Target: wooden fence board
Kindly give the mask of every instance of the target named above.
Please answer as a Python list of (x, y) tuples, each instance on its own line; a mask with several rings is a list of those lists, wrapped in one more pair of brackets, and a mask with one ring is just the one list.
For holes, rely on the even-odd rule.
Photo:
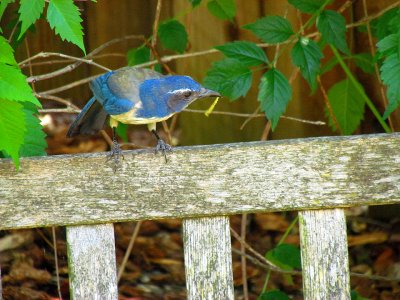
[(174, 148), (173, 152), (168, 154), (170, 160), (166, 165), (162, 156), (154, 154), (153, 150), (125, 151), (121, 170), (114, 174), (110, 164), (105, 162), (105, 153), (81, 155), (21, 159), (21, 170), (17, 173), (9, 160), (0, 160), (0, 229), (61, 225), (90, 224), (163, 218), (180, 218), (223, 215), (269, 211), (302, 210), (377, 204), (400, 203), (400, 134), (382, 134), (344, 137), (325, 137), (304, 139)]
[(68, 255), (69, 271), (71, 299), (83, 299), (114, 300), (118, 299), (115, 246), (114, 231), (113, 224), (102, 224), (104, 225), (81, 226), (71, 226), (67, 227), (67, 237)]
[(183, 222), (183, 232), (186, 284), (188, 292), (188, 299), (195, 300), (234, 299), (233, 286), (232, 259), (231, 243), (229, 223), (229, 218), (224, 215), (219, 217), (185, 219)]
[(348, 255), (347, 237), (345, 217), (343, 209), (332, 209), (326, 210), (305, 211), (299, 212), (300, 234), (302, 262), (303, 286), (303, 294), (305, 300), (327, 299), (350, 300), (350, 281)]

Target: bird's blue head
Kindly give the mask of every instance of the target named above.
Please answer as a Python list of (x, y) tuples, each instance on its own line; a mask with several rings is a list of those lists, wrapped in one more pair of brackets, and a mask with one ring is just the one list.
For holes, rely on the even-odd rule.
[(177, 113), (181, 111), (194, 101), (201, 98), (210, 97), (218, 97), (221, 95), (214, 91), (205, 88), (188, 76), (172, 75), (159, 78), (146, 80), (145, 80), (141, 87), (141, 95), (144, 94), (150, 95), (163, 103), (169, 114)]

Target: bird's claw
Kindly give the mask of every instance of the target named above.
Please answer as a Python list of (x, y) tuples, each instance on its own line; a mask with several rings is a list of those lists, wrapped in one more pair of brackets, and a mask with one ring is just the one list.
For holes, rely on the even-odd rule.
[(155, 151), (156, 155), (159, 151), (160, 153), (161, 151), (164, 156), (166, 164), (168, 161), (167, 157), (166, 152), (168, 152), (172, 151), (172, 147), (168, 144), (163, 141), (162, 139), (158, 139)]
[(124, 158), (121, 148), (117, 141), (115, 140), (113, 140), (113, 142), (110, 153), (107, 156), (107, 162), (111, 160), (113, 161), (113, 166), (112, 166), (114, 173), (121, 167), (121, 156), (123, 160)]

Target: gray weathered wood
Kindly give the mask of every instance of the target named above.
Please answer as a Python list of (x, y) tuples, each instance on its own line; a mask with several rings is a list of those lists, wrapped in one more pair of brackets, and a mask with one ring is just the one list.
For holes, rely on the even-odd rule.
[(3, 293), (2, 290), (3, 292), (2, 288), (2, 284), (1, 277), (2, 279), (1, 274), (1, 268), (0, 270), (0, 300), (4, 299), (3, 298), (2, 295)]
[(312, 138), (308, 139), (175, 148), (169, 155), (169, 162), (165, 164), (162, 155), (155, 155), (153, 150), (129, 151), (124, 152), (125, 159), (122, 163), (122, 169), (113, 175), (112, 165), (106, 163), (105, 153), (95, 154), (22, 159), (20, 172), (16, 172), (13, 165), (7, 160), (0, 160), (0, 229), (60, 225), (83, 224), (165, 218), (180, 218), (269, 211), (300, 210), (400, 202), (400, 134), (384, 135)]
[(343, 209), (332, 209), (326, 210), (305, 211), (299, 212), (301, 249), (304, 299), (309, 300), (322, 299), (320, 300), (329, 299), (345, 300), (350, 299), (350, 289), (348, 255), (347, 239), (345, 218)]
[(183, 232), (186, 284), (188, 292), (188, 299), (195, 300), (234, 299), (231, 248), (231, 244), (229, 224), (229, 218), (225, 216), (218, 217), (185, 219), (183, 222)]
[(67, 240), (71, 299), (92, 299), (105, 300), (118, 299), (116, 272), (116, 264), (114, 230), (113, 224), (106, 224), (102, 225), (82, 226), (73, 226), (67, 227)]

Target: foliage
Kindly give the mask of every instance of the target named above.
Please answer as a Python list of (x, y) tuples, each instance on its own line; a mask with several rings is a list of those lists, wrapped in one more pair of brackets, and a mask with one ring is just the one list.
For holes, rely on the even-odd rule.
[(208, 2), (207, 6), (209, 11), (215, 16), (223, 20), (232, 20), (233, 18), (236, 14), (236, 5), (234, 0), (212, 0)]
[[(377, 54), (373, 58), (370, 53), (351, 53), (346, 41), (346, 25), (344, 17), (338, 12), (326, 8), (333, 0), (289, 0), (289, 4), (308, 16), (306, 23), (296, 32), (293, 25), (282, 16), (267, 15), (241, 27), (250, 31), (262, 42), (270, 44), (287, 44), (278, 49), (273, 60), (269, 60), (262, 45), (247, 41), (235, 41), (214, 47), (226, 57), (212, 64), (204, 80), (204, 85), (219, 92), (233, 101), (246, 96), (253, 83), (253, 73), (257, 71), (263, 72), (260, 80), (257, 84), (259, 89), (258, 96), (260, 107), (275, 130), (279, 120), (289, 104), (292, 94), (290, 83), (286, 77), (277, 67), (276, 63), (284, 51), (290, 51), (292, 64), (300, 69), (301, 75), (309, 84), (311, 91), (315, 91), (318, 87), (317, 78), (328, 72), (335, 66), (340, 65), (347, 75), (345, 79), (331, 86), (327, 93), (331, 109), (326, 111), (332, 130), (339, 130), (344, 134), (351, 134), (356, 130), (363, 119), (365, 102), (382, 126), (388, 132), (388, 128), (384, 121), (400, 104), (400, 9), (396, 8), (389, 10), (379, 17), (371, 21), (371, 32), (377, 40)], [(43, 17), (62, 39), (73, 43), (85, 51), (80, 13), (73, 0), (19, 0), (19, 22), (16, 35), (19, 40), (23, 39), (27, 30), (32, 27), (39, 18)], [(12, 46), (17, 46), (16, 36), (10, 42), (0, 34), (0, 100), (18, 102), (22, 105), (12, 104), (9, 112), (21, 110), (24, 116), (19, 122), (21, 128), (28, 128), (27, 124), (36, 118), (37, 113), (34, 109), (26, 110), (26, 102), (40, 106), (14, 58)], [(378, 64), (382, 81), (387, 87), (388, 104), (382, 117), (346, 64), (352, 63), (363, 72), (375, 75), (375, 64)], [(189, 46), (189, 36), (185, 27), (177, 18), (161, 21), (157, 31), (158, 39), (163, 48), (183, 54)], [(235, 0), (189, 0), (193, 10), (204, 5), (212, 16), (234, 23), (237, 9)], [(26, 135), (32, 135), (42, 140), (41, 129), (37, 124), (29, 126), (29, 130), (18, 130), (21, 136), (14, 140), (4, 139), (1, 150), (5, 156), (9, 155), (18, 163), (18, 155), (27, 153), (23, 148)], [(148, 62), (151, 56), (150, 37), (142, 45), (129, 51), (127, 57), (129, 65), (136, 65)], [(320, 64), (327, 46), (342, 51), (324, 63)], [(313, 38), (307, 37), (306, 32), (312, 25), (316, 26), (323, 40), (318, 42)], [(0, 18), (8, 6), (15, 0), (5, 0), (0, 2)], [(2, 120), (6, 122), (15, 121), (15, 116), (8, 116), (3, 113)], [(2, 133), (7, 134), (7, 127), (3, 122)], [(127, 133), (122, 128), (118, 132), (123, 136)], [(36, 152), (43, 155), (43, 150)], [(160, 70), (160, 65), (155, 66)]]
[(187, 47), (188, 41), (188, 35), (184, 26), (179, 21), (175, 20), (168, 20), (162, 23), (161, 23), (158, 29), (158, 35), (161, 42), (164, 47), (168, 49), (176, 51), (179, 53), (183, 53)]
[(47, 12), (47, 19), (51, 28), (55, 30), (55, 32), (61, 36), (61, 38), (71, 42), (79, 46), (85, 53), (85, 48), (83, 44), (83, 36), (82, 27), (80, 23), (82, 22), (78, 8), (74, 5), (73, 1), (65, 0), (51, 0), (48, 7)]
[[(334, 0), (289, 0), (289, 4), (302, 13), (306, 14), (306, 22), (295, 32), (296, 24), (292, 24), (284, 17), (271, 15), (265, 16), (240, 27), (251, 32), (260, 43), (241, 40), (214, 46), (225, 57), (213, 63), (204, 79), (204, 86), (217, 91), (232, 101), (245, 97), (253, 84), (258, 87), (258, 96), (259, 106), (275, 130), (292, 97), (292, 88), (286, 74), (280, 70), (277, 63), (285, 51), (290, 52), (291, 63), (300, 70), (301, 75), (310, 87), (310, 92), (314, 92), (319, 86), (320, 79), (336, 66), (340, 66), (345, 74), (345, 78), (329, 87), (327, 93), (327, 118), (332, 129), (338, 130), (345, 135), (353, 134), (360, 125), (365, 113), (365, 105), (369, 108), (384, 130), (388, 131), (385, 120), (400, 104), (400, 7), (393, 8), (370, 22), (372, 34), (376, 40), (377, 54), (373, 56), (368, 52), (353, 53), (346, 40), (346, 20), (338, 11), (327, 9)], [(6, 38), (2, 34), (4, 28), (0, 28), (0, 130), (0, 151), (3, 157), (11, 157), (18, 169), (20, 156), (45, 155), (45, 135), (37, 115), (41, 105), (29, 85), (14, 56), (14, 47), (23, 39), (26, 33), (41, 18), (45, 19), (56, 34), (63, 39), (76, 45), (85, 53), (81, 16), (78, 8), (73, 0), (1, 0), (0, 5), (0, 20), (10, 3), (16, 2), (18, 6), (18, 20), (7, 25), (17, 28), (15, 36)], [(184, 53), (189, 47), (189, 33), (179, 17), (161, 21), (156, 31), (159, 43), (163, 48), (176, 53)], [(353, 68), (357, 68), (370, 75), (375, 76), (375, 70), (380, 70), (379, 75), (385, 85), (389, 102), (382, 117), (357, 79)], [(240, 28), (235, 20), (237, 9), (235, 0), (188, 0), (192, 10), (204, 6), (213, 17), (223, 21), (228, 21), (232, 28)], [(281, 244), (267, 253), (266, 258), (285, 270), (301, 269), (299, 249), (291, 245)], [(152, 37), (148, 37), (142, 44), (127, 53), (128, 65), (137, 65), (148, 62), (151, 58), (151, 53), (158, 49), (150, 49)], [(261, 293), (260, 299), (289, 299), (284, 293), (275, 290)], [(265, 51), (265, 46), (276, 45), (275, 56), (268, 58)], [(117, 130), (120, 136), (127, 142), (126, 125), (120, 125)], [(318, 35), (308, 35), (308, 29), (317, 27)], [(321, 61), (328, 52), (333, 52), (332, 58), (325, 62)], [(256, 82), (253, 75), (256, 71), (260, 73), (260, 80)], [(352, 294), (353, 299), (363, 299), (358, 296)], [(156, 65), (157, 70), (161, 69), (160, 65)]]
[[(4, 36), (0, 35), (0, 103), (2, 108), (0, 111), (0, 153), (4, 157), (11, 157), (18, 169), (20, 156), (28, 156), (45, 155), (45, 149), (47, 146), (45, 139), (45, 135), (37, 115), (37, 108), (41, 106), (27, 82), (25, 76), (22, 72), (14, 57), (14, 51), (11, 44)], [(49, 24), (61, 38), (71, 42), (78, 46), (85, 52), (83, 41), (83, 35), (79, 10), (72, 0), (50, 0), (46, 6), (46, 0), (20, 0), (18, 12), (19, 14), (20, 30), (18, 35), (18, 39), (22, 39), (27, 29), (34, 25), (47, 8), (47, 20)], [(12, 0), (0, 1), (0, 19), (9, 4), (15, 2)], [(1, 28), (0, 32), (4, 32)]]
[(289, 101), (290, 100), (292, 91), (289, 83), (285, 76), (279, 71), (275, 68), (272, 68), (263, 75), (260, 82), (259, 89), (258, 100), (261, 104), (261, 108), (266, 114), (267, 118), (271, 120), (273, 129), (275, 128)]
[(273, 44), (282, 42), (286, 40), (294, 33), (292, 28), (290, 22), (284, 18), (279, 16), (267, 16), (258, 20), (255, 22), (242, 27), (251, 31), (264, 42)]
[[(340, 128), (336, 128), (336, 125), (330, 117), (330, 125), (334, 128), (339, 129), (345, 135), (349, 135), (355, 131), (359, 125), (360, 121), (363, 119), (365, 103), (362, 98), (359, 91), (355, 86), (353, 82), (348, 79), (339, 82), (332, 86), (328, 93), (328, 98), (332, 109), (337, 121)], [(363, 89), (362, 88), (359, 84), (359, 88)]]
[(223, 95), (227, 97), (232, 100), (235, 100), (247, 93), (251, 86), (252, 80), (252, 73), (248, 67), (243, 63), (236, 59), (231, 58), (227, 58), (220, 61), (214, 63), (213, 66), (207, 74), (207, 76), (204, 81), (204, 85), (208, 88), (212, 89), (217, 90)]
[(277, 290), (270, 290), (272, 291), (264, 292), (258, 297), (258, 300), (288, 300), (292, 299), (288, 297), (284, 292)]
[[(341, 130), (343, 134), (352, 134), (358, 127), (363, 118), (365, 102), (386, 132), (390, 131), (383, 118), (387, 118), (400, 104), (400, 8), (391, 9), (371, 23), (373, 33), (378, 39), (378, 55), (374, 57), (369, 53), (351, 53), (346, 41), (346, 25), (344, 17), (336, 11), (325, 9), (332, 0), (290, 0), (289, 3), (302, 12), (312, 15), (297, 33), (293, 31), (293, 26), (284, 18), (280, 16), (266, 16), (241, 27), (249, 30), (263, 42), (271, 44), (287, 43), (291, 44), (291, 55), (292, 63), (300, 69), (302, 77), (308, 82), (312, 91), (317, 90), (317, 77), (330, 71), (335, 66), (339, 64), (348, 76), (347, 79), (332, 86), (328, 92), (330, 105), (335, 116), (328, 115), (329, 123), (333, 130)], [(251, 71), (268, 69), (261, 78), (258, 97), (261, 109), (271, 122), (273, 131), (276, 127), (279, 119), (286, 109), (291, 97), (291, 88), (284, 76), (276, 67), (276, 61), (287, 47), (282, 47), (271, 62), (261, 56), (262, 49), (259, 45), (245, 41), (236, 41), (215, 47), (227, 57), (238, 60), (236, 68), (230, 68), (224, 60), (213, 64), (204, 81), (208, 87), (215, 89), (233, 100), (246, 95), (249, 89), (247, 82), (241, 86), (237, 84), (237, 80), (228, 80), (237, 77), (238, 69), (244, 73), (246, 68)], [(369, 74), (375, 74), (375, 63), (379, 64), (383, 83), (388, 87), (387, 91), (389, 104), (383, 117), (380, 114), (344, 61), (348, 63), (352, 62), (363, 71)], [(324, 41), (318, 42), (305, 36), (304, 29), (308, 28), (315, 24)], [(337, 54), (321, 66), (324, 49), (328, 46), (333, 49), (339, 49), (343, 54)], [(248, 81), (251, 75), (246, 75)]]
[(317, 43), (312, 40), (305, 38), (300, 38), (298, 42), (294, 45), (291, 52), (293, 64), (300, 68), (300, 70), (303, 76), (307, 81), (312, 89), (312, 90), (316, 90), (316, 79), (319, 73), (320, 69), (320, 62), (323, 57), (323, 55)]

